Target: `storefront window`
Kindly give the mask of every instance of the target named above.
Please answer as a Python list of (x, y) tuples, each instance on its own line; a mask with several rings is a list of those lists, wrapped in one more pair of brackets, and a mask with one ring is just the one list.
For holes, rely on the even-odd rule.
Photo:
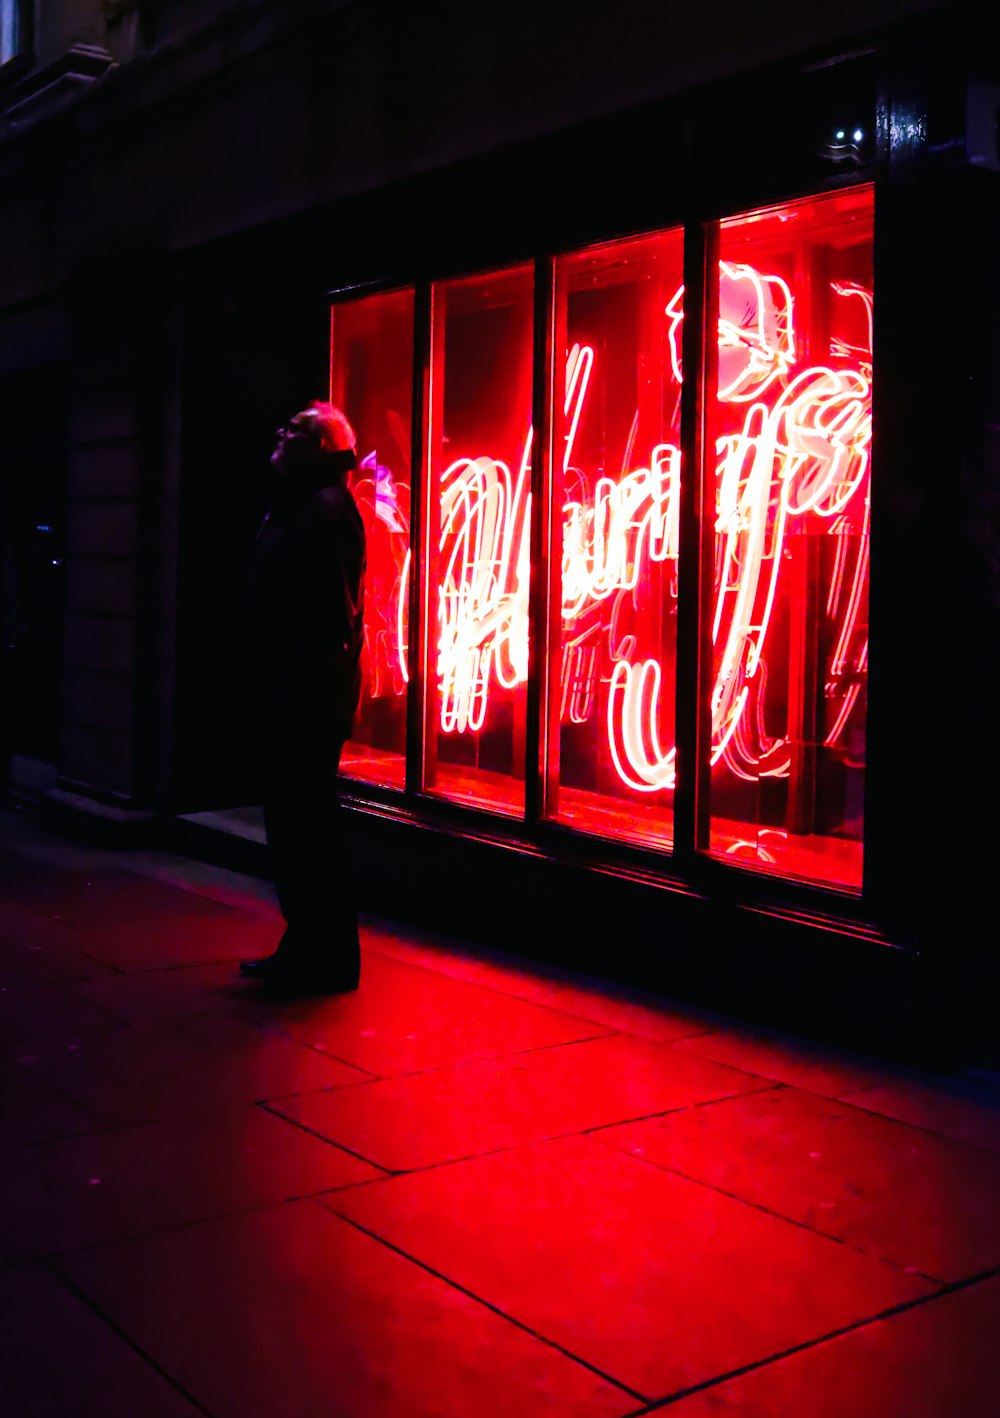
[(428, 535), (429, 585), (437, 603), (429, 620), (436, 653), (429, 658), (425, 785), (427, 792), (517, 815), (524, 810), (529, 565), (533, 268), (525, 266), (434, 285), (429, 423)]
[(719, 242), (719, 354), (716, 398), (715, 554), (712, 626), (710, 854), (773, 872), (853, 889), (861, 887), (868, 639), (869, 449), (871, 435), (872, 191), (865, 187), (723, 222)]
[[(710, 731), (699, 750), (710, 769), (696, 848), (739, 865), (854, 891), (861, 890), (867, 677), (873, 193), (868, 186), (733, 218), (719, 226), (717, 375), (704, 394), (714, 458), (703, 503), (712, 525), (712, 565), (704, 569)], [(590, 833), (668, 848), (673, 846), (683, 305), (683, 235), (673, 230), (567, 254), (555, 262), (554, 378), (551, 558), (560, 565), (539, 665), (549, 689), (545, 812), (549, 818)], [(533, 270), (523, 266), (432, 286), (422, 564), (424, 726), (423, 786), (433, 795), (520, 817), (525, 809), (530, 546)], [(333, 311), (331, 395), (356, 423), (362, 460), (356, 489), (369, 537), (365, 686), (357, 732), (344, 757), (344, 772), (377, 783), (404, 785), (408, 635), (413, 295), (401, 292), (348, 302)]]
[(549, 627), (553, 693), (558, 697), (558, 772), (551, 763), (549, 815), (581, 829), (668, 846), (673, 837), (674, 730), (681, 385), (670, 343), (681, 319), (683, 233), (673, 231), (619, 242), (560, 258), (556, 268), (556, 388), (565, 365), (563, 407), (554, 409), (554, 519), (561, 521), (561, 623)]
[(402, 788), (405, 777), (406, 713), (406, 570), (410, 547), (410, 506), (414, 301), (412, 289), (370, 296), (335, 306), (332, 312), (330, 398), (348, 414), (358, 437), (359, 467), (351, 485), (365, 524), (368, 556), (362, 696), (352, 740), (345, 746), (341, 772), (352, 778)]

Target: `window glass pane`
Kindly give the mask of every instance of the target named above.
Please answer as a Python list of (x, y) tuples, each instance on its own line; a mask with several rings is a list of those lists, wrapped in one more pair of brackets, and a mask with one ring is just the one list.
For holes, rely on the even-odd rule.
[(425, 787), (442, 796), (516, 814), (523, 813), (528, 622), (533, 271), (526, 266), (482, 276), (438, 283), (434, 288), (429, 446), (429, 539), (431, 596), (437, 603), (430, 621), (437, 639), (435, 671), (427, 692), (435, 694), (425, 765)]
[(864, 187), (724, 222), (720, 233), (718, 390), (715, 402), (717, 448), (712, 687), (711, 854), (782, 874), (859, 890), (861, 886), (868, 642), (869, 452), (871, 433), (872, 191)]
[(20, 51), (20, 0), (0, 0), (0, 64), (5, 63)]
[(406, 708), (406, 567), (409, 550), (414, 301), (412, 289), (370, 296), (333, 307), (331, 331), (331, 400), (345, 411), (356, 431), (359, 466), (350, 483), (366, 526), (367, 564), (362, 696), (352, 739), (345, 747), (340, 768), (345, 776), (402, 788), (405, 778)]
[(562, 567), (560, 626), (551, 626), (552, 691), (558, 698), (558, 765), (550, 764), (549, 815), (583, 829), (668, 846), (673, 840), (674, 724), (680, 411), (679, 351), (683, 256), (682, 232), (672, 231), (571, 254), (557, 261), (557, 358), (565, 367), (563, 408), (554, 410), (554, 517), (561, 517)]

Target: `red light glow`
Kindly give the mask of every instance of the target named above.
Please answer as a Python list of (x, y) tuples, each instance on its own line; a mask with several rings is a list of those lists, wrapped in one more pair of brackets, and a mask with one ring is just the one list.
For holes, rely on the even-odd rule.
[[(714, 594), (713, 643), (720, 651), (712, 694), (712, 763), (722, 759), (737, 776), (784, 776), (790, 764), (786, 742), (769, 740), (747, 713), (762, 665), (789, 519), (810, 514), (827, 519), (836, 538), (839, 516), (853, 499), (864, 505), (867, 530), (868, 447), (871, 435), (871, 355), (840, 368), (812, 366), (793, 375), (770, 406), (753, 398), (786, 376), (794, 360), (794, 305), (786, 283), (743, 266), (723, 270), (722, 294), (750, 301), (755, 317), (739, 329), (728, 312), (720, 317), (720, 354), (733, 354), (721, 400), (748, 404), (739, 431), (717, 439), (717, 531), (721, 546)], [(531, 431), (515, 476), (504, 462), (482, 455), (458, 458), (441, 475), (441, 551), (443, 574), (438, 600), (438, 676), (440, 727), (444, 733), (476, 732), (484, 722), (492, 680), (508, 689), (527, 678)], [(588, 720), (595, 704), (593, 625), (575, 638), (571, 628), (597, 606), (636, 587), (646, 562), (677, 560), (680, 453), (674, 445), (660, 444), (651, 449), (649, 462), (616, 479), (596, 476), (590, 503), (568, 500), (563, 505), (562, 617), (565, 626), (561, 713), (575, 722)], [(632, 661), (620, 645), (607, 692), (607, 736), (612, 759), (623, 785), (646, 794), (673, 787), (675, 747), (661, 744), (657, 729), (663, 666), (654, 658)], [(841, 539), (827, 603), (839, 626), (826, 676), (826, 696), (843, 701), (825, 743), (836, 742), (860, 689), (855, 678), (867, 664), (867, 638), (858, 634), (858, 612), (867, 575), (867, 537), (853, 560)], [(592, 347), (574, 345), (567, 358), (565, 409), (568, 426), (563, 471), (568, 470), (595, 357)], [(667, 306), (676, 370), (681, 290)], [(862, 299), (870, 312), (870, 292), (838, 283), (835, 294)], [(402, 628), (409, 567), (408, 552), (397, 601)], [(406, 676), (406, 637), (399, 633), (399, 672)], [(781, 293), (780, 320), (770, 292)]]

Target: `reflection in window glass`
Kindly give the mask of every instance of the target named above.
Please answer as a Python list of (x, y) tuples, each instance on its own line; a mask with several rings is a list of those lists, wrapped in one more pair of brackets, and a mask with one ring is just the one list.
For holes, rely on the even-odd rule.
[(868, 632), (869, 458), (871, 432), (872, 192), (866, 187), (724, 222), (720, 234), (715, 565), (714, 569), (710, 854), (766, 870), (853, 889), (861, 886)]
[(436, 664), (430, 673), (425, 788), (445, 797), (520, 815), (524, 808), (525, 729), (528, 632), (533, 271), (528, 266), (435, 285), (433, 295), (431, 405), (429, 412), (429, 584), (438, 597), (431, 635), (436, 637)]
[(0, 66), (19, 53), (22, 48), (21, 21), (21, 0), (0, 0)]
[(550, 772), (549, 815), (586, 830), (669, 845), (673, 835), (674, 733), (680, 425), (679, 359), (670, 341), (679, 340), (683, 257), (682, 232), (672, 231), (573, 254), (557, 261), (557, 360), (565, 363), (565, 404), (553, 411), (555, 503), (562, 517), (561, 624), (550, 628), (553, 693), (558, 694), (558, 774)]
[(409, 547), (414, 303), (412, 290), (374, 295), (333, 307), (332, 313), (330, 398), (347, 413), (356, 431), (359, 466), (350, 483), (365, 524), (367, 547), (366, 595), (362, 695), (352, 739), (345, 747), (340, 770), (348, 777), (402, 788), (405, 777), (406, 710), (406, 598), (404, 585)]

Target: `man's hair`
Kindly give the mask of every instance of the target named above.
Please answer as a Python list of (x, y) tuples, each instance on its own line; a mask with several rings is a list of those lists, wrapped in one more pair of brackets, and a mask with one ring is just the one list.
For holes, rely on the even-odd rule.
[(342, 411), (331, 403), (323, 401), (312, 401), (298, 416), (301, 422), (305, 423), (317, 437), (321, 450), (325, 453), (354, 454), (356, 445), (356, 435), (350, 423)]

